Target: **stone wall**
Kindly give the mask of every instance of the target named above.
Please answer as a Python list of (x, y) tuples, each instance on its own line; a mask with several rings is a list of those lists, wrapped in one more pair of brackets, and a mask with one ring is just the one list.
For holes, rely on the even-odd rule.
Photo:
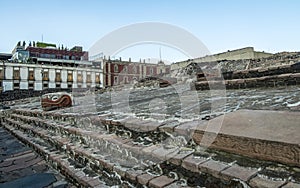
[(189, 59), (185, 61), (175, 63), (171, 65), (171, 70), (175, 70), (186, 66), (192, 62), (200, 63), (209, 62), (220, 61), (227, 60), (225, 61), (236, 60), (254, 59), (261, 58), (266, 58), (271, 56), (274, 54), (263, 52), (254, 51), (254, 48), (252, 47), (245, 47), (247, 48), (243, 48), (231, 51), (229, 50), (226, 52), (221, 53), (193, 59)]

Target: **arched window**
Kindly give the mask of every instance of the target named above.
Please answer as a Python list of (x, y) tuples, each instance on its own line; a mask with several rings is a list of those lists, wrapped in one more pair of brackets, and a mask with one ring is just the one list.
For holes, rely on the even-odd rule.
[(118, 76), (114, 76), (114, 84), (117, 85), (118, 83)]
[(127, 73), (128, 69), (128, 67), (126, 66), (124, 66), (123, 71), (125, 73)]
[(114, 65), (114, 72), (118, 72), (118, 65)]

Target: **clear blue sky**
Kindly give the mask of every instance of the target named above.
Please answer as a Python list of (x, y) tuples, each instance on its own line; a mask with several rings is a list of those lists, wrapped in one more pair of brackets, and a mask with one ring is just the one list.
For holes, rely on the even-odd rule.
[[(84, 1), (66, 0), (53, 0), (49, 1), (37, 0), (18, 1), (0, 0), (0, 8), (1, 26), (0, 33), (0, 52), (10, 52), (18, 41), (41, 41), (43, 33), (44, 42), (50, 42), (70, 47), (77, 45), (82, 45), (86, 51), (99, 39), (114, 30), (127, 25), (139, 22), (145, 22), (152, 21), (172, 24), (187, 30), (193, 34), (203, 42), (212, 53), (216, 53), (248, 46), (252, 46), (261, 51), (275, 52), (284, 51), (300, 51), (300, 17), (299, 12), (300, 4), (300, 0), (195, 0), (152, 0), (144, 1), (138, 0), (134, 1), (114, 0), (107, 1), (93, 0)], [(168, 58), (169, 49), (162, 49), (163, 57), (174, 61), (174, 56)], [(135, 51), (130, 49), (127, 53), (122, 54), (125, 58)], [(141, 51), (140, 57), (146, 58), (147, 54)], [(149, 55), (158, 54), (158, 50)], [(177, 58), (183, 58), (179, 54)]]

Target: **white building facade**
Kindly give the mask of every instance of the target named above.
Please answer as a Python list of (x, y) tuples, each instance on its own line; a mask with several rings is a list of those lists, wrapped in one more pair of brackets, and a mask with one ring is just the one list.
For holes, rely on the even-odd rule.
[(0, 91), (5, 92), (5, 91), (20, 90), (26, 90), (30, 89), (34, 90), (39, 91), (46, 89), (61, 89), (84, 88), (91, 88), (95, 87), (102, 88), (103, 86), (103, 70), (102, 63), (98, 61), (97, 65), (89, 64), (91, 65), (85, 65), (69, 66), (67, 65), (63, 66), (47, 64), (41, 64), (17, 63), (6, 61), (0, 61)]

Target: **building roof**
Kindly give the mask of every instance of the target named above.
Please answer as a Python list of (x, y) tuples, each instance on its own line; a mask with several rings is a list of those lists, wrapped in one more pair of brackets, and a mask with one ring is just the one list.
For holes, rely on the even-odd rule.
[(39, 53), (52, 54), (61, 55), (78, 56), (83, 56), (89, 52), (84, 51), (80, 51), (66, 50), (62, 50), (54, 48), (45, 48), (31, 47), (27, 47), (26, 50), (27, 50), (31, 53)]

